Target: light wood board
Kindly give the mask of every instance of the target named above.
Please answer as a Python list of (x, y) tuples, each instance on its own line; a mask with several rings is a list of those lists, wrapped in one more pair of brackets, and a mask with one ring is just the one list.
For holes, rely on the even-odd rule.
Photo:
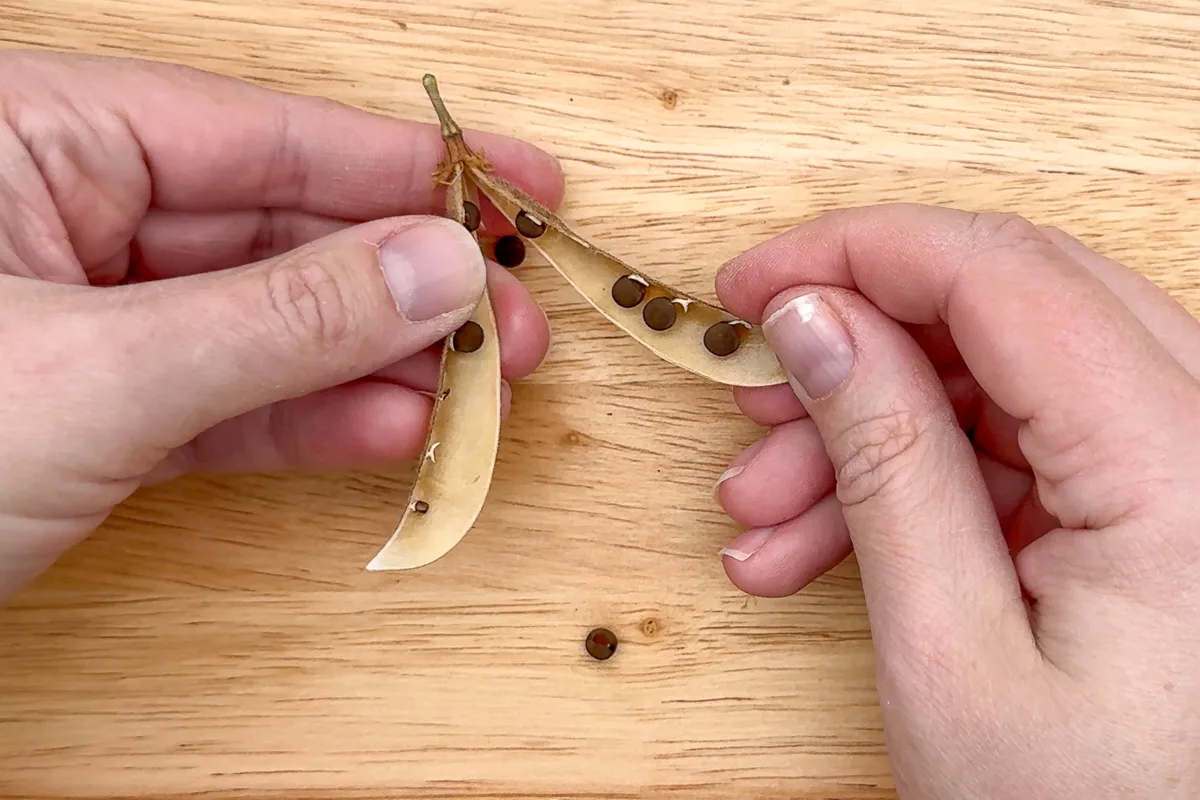
[[(760, 433), (737, 413), (728, 393), (654, 360), (587, 307), (546, 265), (521, 271), (548, 311), (555, 342), (543, 368), (515, 388), (493, 492), (478, 526), (452, 554), (419, 573), (371, 574), (362, 568), (393, 531), (414, 465), (379, 473), (188, 480), (137, 495), (97, 534), (0, 612), (0, 795), (15, 797), (243, 797), (432, 798), (737, 797), (873, 800), (894, 796), (875, 697), (868, 623), (852, 561), (792, 599), (750, 600), (729, 586), (715, 554), (737, 532), (712, 499), (712, 485), (728, 460)], [(1015, 212), (1061, 227), (1150, 276), (1200, 313), (1200, 2), (993, 2), (813, 0), (403, 2), (371, 0), (0, 0), (0, 43), (172, 60), (396, 115), (432, 120), (419, 76), (432, 70), (463, 124), (526, 137), (562, 158), (569, 182), (564, 216), (607, 250), (710, 299), (714, 269), (742, 250), (828, 208), (902, 199)], [(581, 645), (593, 625), (610, 626), (622, 640), (613, 660), (594, 662)]]

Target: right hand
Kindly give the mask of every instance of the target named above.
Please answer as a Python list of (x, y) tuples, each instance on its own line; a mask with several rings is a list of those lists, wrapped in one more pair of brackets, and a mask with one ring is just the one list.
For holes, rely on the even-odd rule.
[(1200, 324), (1156, 286), (1058, 230), (1039, 228), (1017, 217), (912, 206), (887, 206), (830, 213), (766, 243), (723, 268), (717, 286), (725, 307), (745, 319), (766, 319), (765, 334), (791, 376), (791, 386), (737, 392), (744, 413), (773, 430), (734, 461), (717, 491), (730, 516), (751, 528), (725, 550), (724, 565), (733, 582), (752, 595), (793, 594), (854, 551), (859, 562), (878, 664), (878, 686), (899, 795), (910, 800), (1058, 800), (1062, 798), (1197, 798), (1200, 788)]

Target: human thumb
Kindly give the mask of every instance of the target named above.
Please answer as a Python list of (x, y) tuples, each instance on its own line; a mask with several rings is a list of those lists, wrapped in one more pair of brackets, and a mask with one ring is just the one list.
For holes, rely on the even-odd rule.
[(102, 350), (119, 380), (108, 385), (120, 397), (108, 398), (134, 413), (136, 427), (168, 447), (182, 443), (216, 423), (273, 402), (301, 396), (367, 375), (435, 344), (467, 321), (485, 289), (486, 267), (482, 253), (469, 231), (452, 220), (439, 217), (409, 217), (381, 220), (349, 228), (279, 256), (243, 267), (120, 288), (126, 295), (108, 302)]
[(950, 657), (945, 648), (963, 649), (957, 654), (968, 663), (984, 638), (997, 635), (997, 621), (1007, 622), (1012, 641), (1028, 638), (1019, 587), (980, 469), (937, 374), (919, 346), (900, 325), (854, 291), (825, 287), (791, 289), (769, 303), (763, 332), (789, 375), (789, 381), (817, 427), (836, 472), (838, 497), (859, 564), (877, 645), (899, 647), (909, 655), (934, 652)]

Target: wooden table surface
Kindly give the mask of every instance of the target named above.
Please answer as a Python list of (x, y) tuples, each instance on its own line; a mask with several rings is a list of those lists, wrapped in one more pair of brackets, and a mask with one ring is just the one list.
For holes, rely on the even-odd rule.
[[(761, 432), (737, 413), (729, 394), (655, 360), (583, 304), (546, 265), (536, 262), (521, 273), (540, 297), (555, 333), (549, 360), (515, 390), (493, 490), (479, 525), (451, 555), (418, 573), (367, 573), (362, 567), (391, 534), (414, 469), (408, 463), (387, 472), (188, 480), (137, 495), (99, 532), (0, 612), (0, 786), (3, 797), (332, 797), (377, 798), (744, 797), (864, 800), (894, 796), (875, 696), (869, 630), (852, 561), (791, 599), (750, 600), (728, 584), (716, 552), (737, 531), (713, 501), (712, 485), (728, 460)], [(463, 124), (526, 137), (562, 158), (569, 183), (564, 215), (598, 244), (710, 299), (713, 272), (726, 258), (827, 208), (903, 199), (1015, 212), (1064, 228), (1149, 275), (1200, 313), (1200, 2), (1044, 0), (974, 4), (824, 0), (494, 2), (362, 0), (0, 0), (0, 42), (177, 61), (392, 114), (432, 120), (419, 77), (433, 70)], [(601, 663), (586, 656), (581, 640), (594, 625), (610, 626), (622, 640), (616, 657)]]

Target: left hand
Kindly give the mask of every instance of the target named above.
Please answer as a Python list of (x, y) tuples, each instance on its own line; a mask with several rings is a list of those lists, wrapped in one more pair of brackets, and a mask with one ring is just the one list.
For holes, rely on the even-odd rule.
[[(468, 319), (487, 282), (498, 318), (505, 380), (521, 379), (541, 363), (550, 339), (545, 317), (517, 279), (487, 262), (464, 228), (446, 219), (431, 177), (444, 152), (437, 126), (383, 118), (327, 101), (268, 91), (243, 82), (172, 65), (11, 51), (0, 57), (0, 322), (0, 598), (36, 575), (89, 532), (138, 487), (187, 473), (369, 467), (417, 455), (424, 442), (438, 369), (437, 343)], [(503, 175), (552, 208), (562, 199), (562, 173), (550, 155), (503, 136), (467, 135)], [(494, 210), (485, 207), (484, 224), (494, 233), (508, 230)]]

